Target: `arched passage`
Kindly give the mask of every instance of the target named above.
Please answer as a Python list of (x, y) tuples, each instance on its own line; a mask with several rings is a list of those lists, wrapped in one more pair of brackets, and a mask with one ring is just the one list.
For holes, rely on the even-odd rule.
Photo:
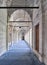
[[(8, 37), (8, 41), (12, 43), (12, 41), (17, 41), (22, 39), (23, 35), (24, 32), (24, 36), (25, 40), (30, 44), (28, 45), (32, 45), (32, 39), (31, 41), (32, 37), (31, 39), (32, 35), (32, 24), (31, 20), (32, 22), (30, 15), (29, 16), (28, 12), (24, 11), (26, 10), (19, 9), (15, 11), (11, 14), (11, 15), (9, 19), (8, 26), (9, 24), (8, 28), (9, 26), (9, 29), (12, 29), (7, 32), (9, 32), (8, 35), (9, 39)], [(28, 37), (28, 38), (27, 39), (27, 37)]]
[[(8, 13), (8, 10), (11, 12), (10, 14), (12, 13), (12, 15), (14, 14), (14, 17), (12, 16), (12, 18), (11, 18), (11, 23), (9, 19), (9, 22), (8, 25), (11, 25), (9, 27), (10, 30), (9, 30), (10, 31), (10, 36), (11, 36), (10, 39), (11, 39), (10, 41), (14, 41), (15, 40), (15, 41), (18, 40), (19, 38), (22, 38), (22, 35), (24, 35), (24, 34), (27, 35), (25, 36), (26, 41), (29, 43), (29, 41), (30, 39), (27, 39), (30, 38), (31, 35), (28, 34), (32, 32), (29, 32), (30, 29), (32, 28), (30, 26), (32, 25), (29, 22), (26, 22), (26, 19), (27, 21), (31, 21), (33, 19), (32, 24), (33, 24), (33, 48), (35, 50), (36, 56), (38, 56), (38, 57), (40, 61), (42, 61), (45, 62), (46, 65), (47, 65), (47, 43), (46, 42), (47, 42), (47, 5), (46, 4), (47, 4), (47, 0), (44, 1), (44, 0), (0, 0), (0, 6), (3, 6), (4, 7), (5, 6), (6, 7), (6, 5), (9, 6), (13, 7), (13, 6), (16, 6), (17, 7), (18, 6), (19, 7), (20, 6), (20, 7), (23, 6), (23, 7), (26, 7), (26, 6), (31, 7), (33, 5), (33, 6), (39, 6), (39, 9), (38, 10), (36, 9), (31, 11), (31, 10), (23, 10), (24, 11), (24, 14), (26, 14), (27, 13), (27, 14), (30, 13), (30, 15), (28, 15), (27, 16), (25, 15), (23, 16), (23, 14), (22, 14), (23, 13), (22, 10), (19, 10), (20, 12), (18, 12), (19, 14), (17, 15), (17, 13), (15, 13), (14, 12), (12, 13), (13, 9), (0, 9), (0, 55), (2, 55), (2, 53), (4, 53), (6, 51), (7, 45), (6, 42), (8, 41), (6, 40), (7, 39), (6, 29), (8, 29), (6, 27), (7, 26), (7, 13)], [(22, 64), (25, 65), (26, 64), (26, 65), (35, 65), (36, 64), (36, 65), (42, 65), (39, 63), (37, 58), (35, 58), (35, 56), (32, 57), (32, 54), (30, 55), (30, 52), (29, 52), (29, 57), (28, 54), (27, 55), (25, 54), (23, 58), (27, 61), (23, 61), (22, 63), (20, 62), (21, 63), (20, 65)], [(18, 56), (14, 56), (16, 55), (15, 52), (10, 54), (9, 52), (7, 54), (5, 53), (5, 55), (3, 55), (2, 59), (0, 59), (1, 60), (3, 59), (4, 61), (3, 62), (1, 62), (1, 65), (3, 65), (7, 63), (9, 65), (9, 63), (8, 62), (10, 62), (11, 63), (11, 65), (14, 65), (16, 61), (15, 62), (12, 62), (11, 60), (14, 60), (15, 59), (18, 60), (15, 57), (18, 57), (19, 55)], [(37, 40), (38, 40), (38, 38), (39, 38), (39, 44), (37, 44), (37, 45), (39, 45), (39, 47), (36, 47), (36, 44), (35, 44), (35, 37), (37, 37)], [(23, 25), (28, 25), (28, 28), (27, 27), (21, 27), (21, 25), (23, 26)], [(36, 48), (39, 48), (39, 52), (36, 51), (35, 49), (35, 46)], [(4, 58), (6, 59), (7, 58), (7, 59), (10, 59), (11, 58), (12, 59), (6, 62), (6, 60), (4, 60)], [(39, 33), (37, 32), (38, 31), (38, 27), (37, 27), (39, 22)], [(30, 20), (30, 15), (31, 15), (33, 18)], [(37, 29), (36, 34), (35, 34), (35, 29)], [(38, 35), (39, 34), (39, 37), (38, 36), (36, 36), (36, 34)], [(17, 65), (19, 65), (19, 61)], [(31, 13), (34, 15), (32, 16)], [(24, 23), (22, 21), (25, 21)], [(37, 28), (35, 28), (36, 26)], [(7, 31), (7, 33), (9, 32)], [(17, 35), (15, 36), (15, 34)], [(27, 56), (25, 57), (25, 55)], [(19, 58), (21, 60), (21, 58)], [(17, 11), (17, 10), (15, 9)], [(18, 22), (18, 21), (20, 21)], [(16, 22), (14, 23), (14, 22)], [(16, 25), (18, 25), (16, 26)], [(13, 32), (11, 33), (11, 32)], [(15, 33), (13, 34), (13, 33)], [(23, 34), (21, 35), (21, 34)], [(19, 37), (18, 36), (19, 35)], [(27, 38), (27, 37), (29, 37)], [(4, 57), (4, 56), (6, 56)], [(30, 61), (28, 62), (28, 61)], [(24, 63), (26, 63), (24, 64)], [(22, 12), (22, 13), (21, 12)], [(28, 13), (27, 12), (28, 12)], [(15, 15), (16, 14), (16, 15)], [(29, 16), (29, 17), (28, 17)], [(17, 21), (17, 22), (16, 21)], [(20, 26), (19, 25), (20, 25)], [(29, 26), (30, 25), (30, 26)], [(19, 33), (19, 34), (18, 33)], [(32, 38), (31, 38), (32, 39)], [(28, 41), (27, 40), (28, 40)], [(25, 47), (24, 48), (25, 48)], [(13, 50), (12, 50), (13, 51)], [(23, 51), (23, 50), (22, 51)], [(18, 53), (19, 54), (19, 53)], [(13, 54), (14, 54), (14, 55)], [(34, 55), (34, 54), (33, 54)], [(26, 59), (27, 59), (27, 60)], [(37, 59), (37, 60), (36, 59)], [(11, 61), (11, 62), (10, 61)], [(3, 64), (2, 64), (3, 63)], [(13, 64), (14, 63), (14, 64)], [(27, 64), (26, 64), (27, 63)]]
[[(16, 21), (17, 19), (22, 19), (23, 22), (23, 20), (26, 21), (31, 21), (31, 18), (29, 14), (27, 14), (29, 13), (24, 10), (20, 9), (19, 9), (15, 11), (11, 14), (9, 22), (10, 21)], [(22, 20), (18, 20), (20, 21)]]

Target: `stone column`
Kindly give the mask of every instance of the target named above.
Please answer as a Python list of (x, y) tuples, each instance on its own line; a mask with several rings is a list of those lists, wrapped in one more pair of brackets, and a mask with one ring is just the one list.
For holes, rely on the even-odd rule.
[(17, 42), (18, 40), (18, 30), (17, 32)]

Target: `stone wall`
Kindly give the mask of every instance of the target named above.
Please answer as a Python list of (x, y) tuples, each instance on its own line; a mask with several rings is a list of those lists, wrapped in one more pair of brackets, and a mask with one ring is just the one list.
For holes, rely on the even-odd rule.
[(5, 9), (0, 9), (0, 55), (6, 51), (6, 31), (7, 19), (7, 10)]
[(35, 50), (38, 54), (39, 56), (37, 57), (41, 60), (39, 61), (42, 61), (42, 56), (41, 58), (42, 54), (42, 12), (41, 5), (42, 7), (41, 2), (41, 0), (34, 0), (34, 6), (39, 6), (39, 9), (34, 9), (33, 12), (33, 24), (32, 22), (33, 26), (33, 49), (35, 49), (35, 37), (36, 39), (35, 34), (35, 29), (36, 25), (40, 24), (39, 25), (39, 52), (38, 52)]
[[(38, 10), (37, 9), (33, 10), (33, 48), (35, 49), (35, 27), (39, 23), (39, 52), (37, 52), (38, 53), (38, 58), (42, 61), (47, 65), (47, 0), (38, 0), (38, 1), (37, 0), (34, 0), (34, 6), (36, 6), (39, 5), (39, 9)], [(36, 3), (36, 2), (38, 2)], [(37, 4), (38, 3), (38, 4)]]
[(43, 18), (42, 22), (43, 26), (43, 55), (44, 53), (43, 59), (45, 60), (43, 60), (45, 63), (47, 65), (47, 0), (43, 1), (43, 9), (42, 14), (43, 12)]

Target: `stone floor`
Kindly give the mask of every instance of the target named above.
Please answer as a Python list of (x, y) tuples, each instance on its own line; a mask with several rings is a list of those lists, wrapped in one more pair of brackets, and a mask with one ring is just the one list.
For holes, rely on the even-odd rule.
[(0, 57), (0, 65), (45, 65), (41, 63), (35, 55), (32, 50), (24, 40), (20, 40), (22, 41), (14, 42), (13, 41), (13, 45), (10, 46), (9, 50)]

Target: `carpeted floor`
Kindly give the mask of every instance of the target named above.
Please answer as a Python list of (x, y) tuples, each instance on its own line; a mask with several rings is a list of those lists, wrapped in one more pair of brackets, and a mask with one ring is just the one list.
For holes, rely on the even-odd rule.
[(26, 42), (22, 40), (21, 41), (15, 42), (14, 41), (12, 46), (10, 46), (9, 50), (0, 57), (0, 65), (45, 65), (41, 63), (35, 55), (32, 50), (33, 49), (30, 49)]

